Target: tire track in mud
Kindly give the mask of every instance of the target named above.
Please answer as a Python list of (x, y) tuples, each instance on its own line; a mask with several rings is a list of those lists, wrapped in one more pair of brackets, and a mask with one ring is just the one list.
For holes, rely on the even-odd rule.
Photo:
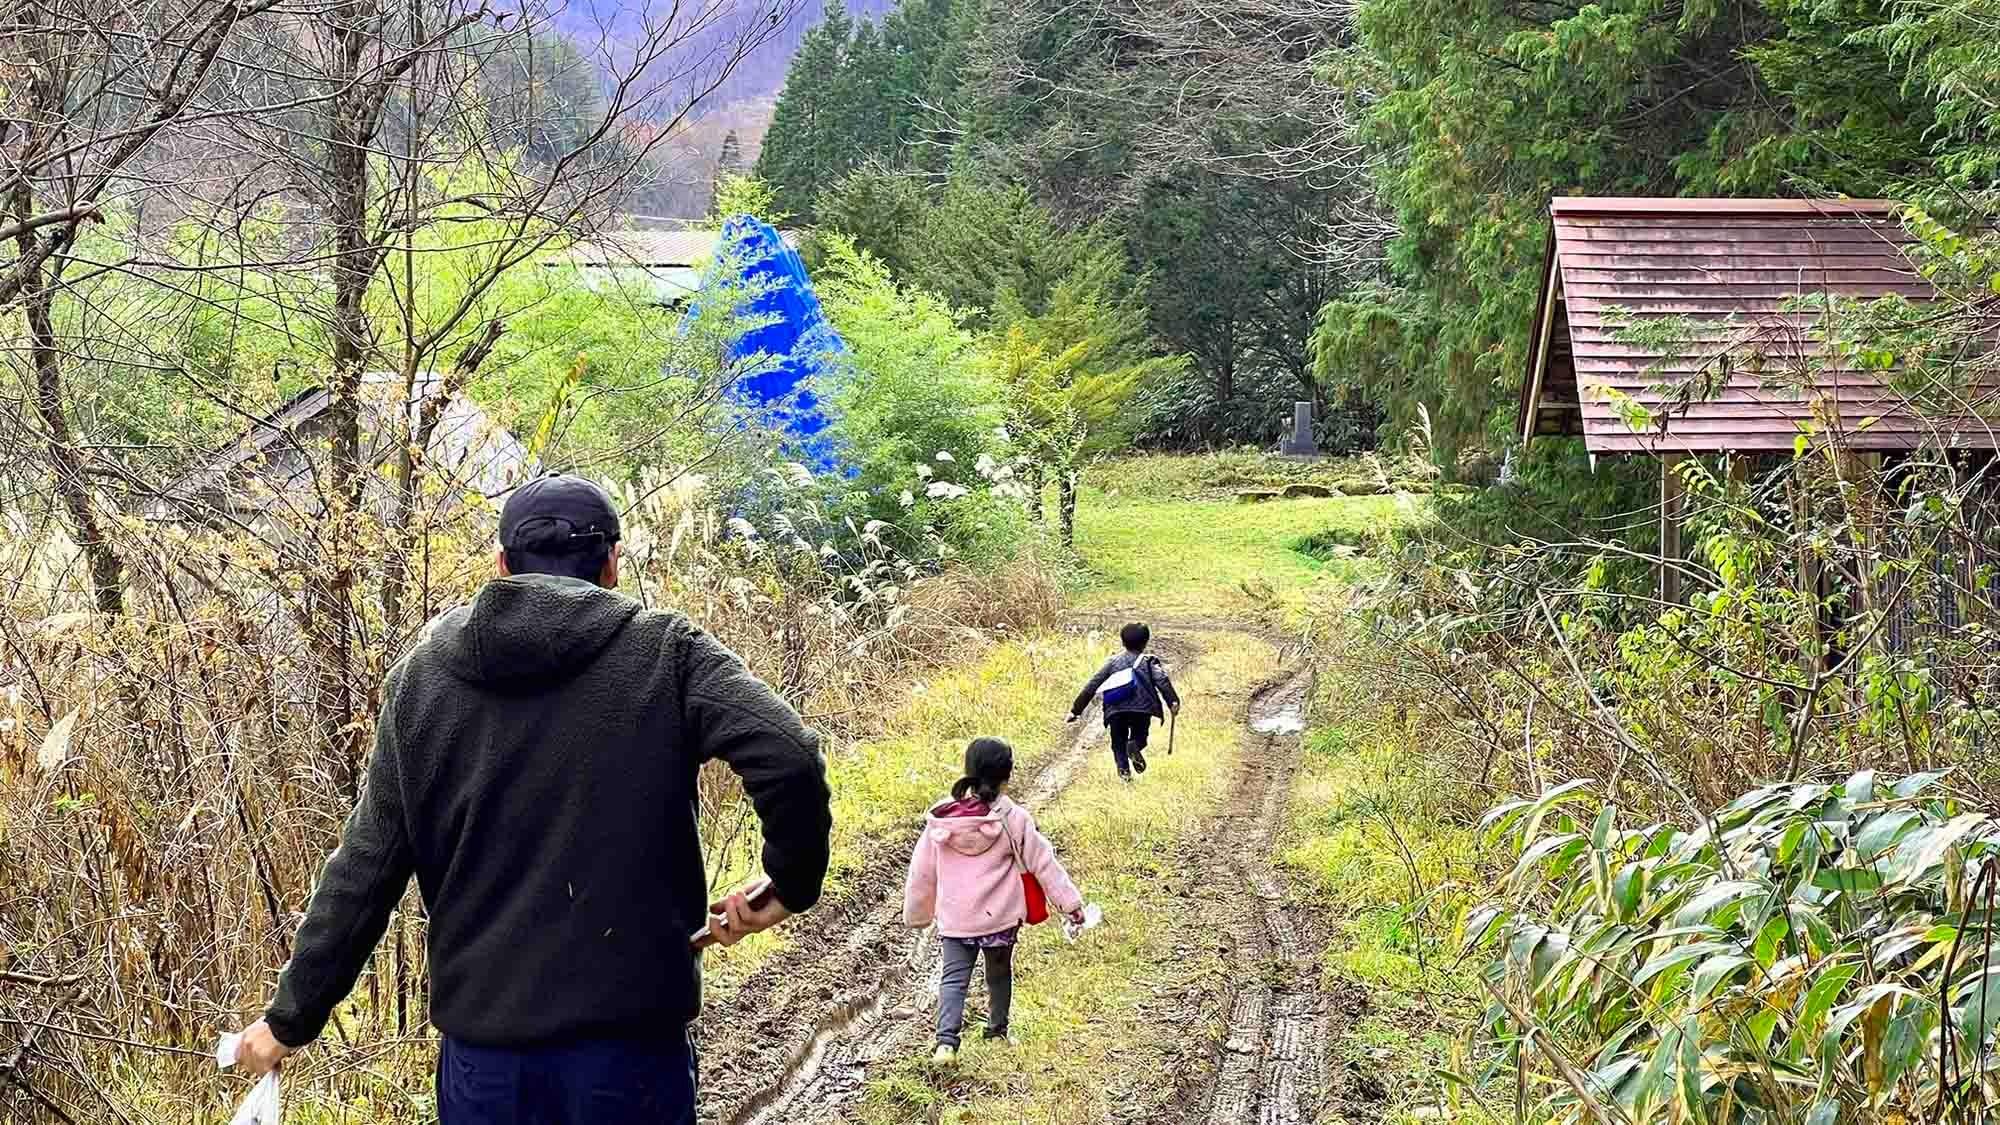
[(1212, 850), (1207, 860), (1210, 887), (1247, 890), (1227, 912), (1229, 955), (1238, 967), (1229, 980), (1224, 1035), (1202, 1105), (1201, 1119), (1211, 1125), (1305, 1125), (1315, 1120), (1323, 1092), (1328, 1024), (1325, 1001), (1318, 984), (1317, 948), (1294, 910), (1271, 861), (1284, 822), (1305, 728), (1305, 711), (1314, 676), (1309, 665), (1270, 682), (1251, 696), (1243, 756), (1230, 798), (1217, 820), (1217, 838), (1234, 844)]
[[(774, 1125), (831, 1119), (863, 1094), (869, 1065), (895, 1046), (897, 1030), (925, 1013), (913, 1002), (936, 971), (938, 949), (926, 931), (913, 931), (903, 925), (901, 895), (907, 852), (903, 840), (881, 846), (854, 885), (873, 889), (873, 894), (855, 894), (825, 917), (815, 910), (811, 933), (744, 984), (737, 996), (755, 996), (769, 979), (800, 971), (797, 961), (807, 960), (814, 983), (785, 990), (756, 1022), (732, 1028), (716, 1040), (704, 1039), (701, 1050), (726, 1068), (703, 1079), (698, 1120), (717, 1125)], [(1106, 734), (1093, 709), (1081, 719), (1067, 746), (1043, 764), (1021, 790), (1021, 802), (1034, 809), (1057, 797), (1080, 773)], [(844, 932), (836, 953), (814, 956), (813, 940)], [(1170, 642), (1161, 648), (1187, 668), (1194, 653)]]
[[(1271, 860), (1287, 816), (1313, 678), (1311, 665), (1298, 665), (1252, 690), (1243, 718), (1240, 761), (1223, 806), (1212, 815), (1211, 846), (1190, 857), (1210, 895), (1195, 908), (1216, 922), (1234, 969), (1209, 996), (1219, 1001), (1225, 1032), (1205, 1065), (1183, 1075), (1172, 1108), (1141, 1112), (1149, 1122), (1205, 1122), (1209, 1125), (1310, 1125), (1326, 1094), (1331, 1007), (1319, 984), (1318, 939), (1287, 894)], [(938, 943), (902, 926), (899, 888), (905, 857), (898, 842), (872, 861), (858, 885), (878, 888), (873, 898), (843, 903), (836, 915), (815, 926), (813, 938), (847, 929), (836, 953), (813, 958), (811, 936), (757, 977), (795, 972), (800, 959), (819, 962), (820, 989), (795, 989), (786, 1006), (736, 1039), (777, 1044), (704, 1081), (700, 1121), (717, 1125), (786, 1125), (839, 1121), (862, 1099), (873, 1064), (928, 1046), (928, 988), (934, 986)], [(1074, 782), (1105, 735), (1091, 714), (1065, 748), (1041, 766), (1021, 792), (1023, 803), (1039, 810)], [(1180, 637), (1227, 632), (1256, 636), (1257, 632), (1218, 624), (1190, 629)], [(1181, 670), (1192, 666), (1197, 653), (1176, 645), (1167, 650)]]

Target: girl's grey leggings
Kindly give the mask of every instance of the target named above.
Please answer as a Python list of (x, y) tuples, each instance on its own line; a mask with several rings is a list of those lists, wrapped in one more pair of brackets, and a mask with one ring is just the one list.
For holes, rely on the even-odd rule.
[[(955, 1048), (959, 1045), (965, 1005), (974, 965), (983, 951), (977, 946), (952, 938), (942, 938), (941, 943), (942, 970), (936, 1036), (938, 1042)], [(989, 997), (989, 1019), (985, 1032), (986, 1038), (1001, 1038), (1007, 1034), (1011, 1002), (1013, 945), (983, 948)]]

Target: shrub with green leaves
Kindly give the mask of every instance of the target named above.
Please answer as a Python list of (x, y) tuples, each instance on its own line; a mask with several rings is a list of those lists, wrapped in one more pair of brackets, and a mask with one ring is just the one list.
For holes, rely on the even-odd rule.
[[(1511, 834), (1520, 856), (1495, 901), (1468, 918), (1468, 942), (1491, 953), (1485, 977), (1499, 999), (1484, 1021), (1504, 1047), (1495, 1067), (1521, 1063), (1540, 1115), (1561, 1122), (1835, 1123), (1978, 1120), (2000, 1089), (2000, 966), (1993, 958), (1995, 891), (2000, 875), (2000, 821), (1940, 793), (1940, 771), (1889, 780), (1864, 769), (1841, 782), (1774, 783), (1744, 794), (1690, 832), (1664, 823), (1625, 827), (1615, 805), (1585, 813), (1591, 782), (1576, 781), (1494, 809), (1484, 820), (1490, 840)], [(1558, 1053), (1570, 1063), (1574, 1082), (1551, 1064)]]

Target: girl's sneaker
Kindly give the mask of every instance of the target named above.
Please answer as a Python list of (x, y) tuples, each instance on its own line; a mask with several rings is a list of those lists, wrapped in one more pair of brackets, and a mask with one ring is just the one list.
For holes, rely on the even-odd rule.
[(991, 1029), (986, 1029), (982, 1036), (983, 1040), (989, 1042), (999, 1041), (1009, 1048), (1018, 1048), (1020, 1044), (1019, 1040), (1009, 1032), (996, 1032)]
[(933, 1065), (946, 1065), (955, 1061), (958, 1049), (948, 1044), (939, 1043), (936, 1047), (932, 1057)]

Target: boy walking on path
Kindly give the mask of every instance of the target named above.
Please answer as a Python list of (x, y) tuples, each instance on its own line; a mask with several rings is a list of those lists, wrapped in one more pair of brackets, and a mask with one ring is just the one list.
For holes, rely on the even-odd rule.
[(1130, 623), (1121, 628), (1120, 636), (1125, 651), (1110, 658), (1085, 686), (1073, 704), (1068, 721), (1076, 722), (1095, 695), (1102, 691), (1104, 720), (1110, 735), (1113, 755), (1120, 778), (1129, 781), (1134, 772), (1144, 773), (1148, 766), (1144, 755), (1152, 720), (1166, 718), (1164, 708), (1177, 715), (1182, 703), (1161, 661), (1145, 652), (1150, 642), (1150, 628), (1144, 623)]

